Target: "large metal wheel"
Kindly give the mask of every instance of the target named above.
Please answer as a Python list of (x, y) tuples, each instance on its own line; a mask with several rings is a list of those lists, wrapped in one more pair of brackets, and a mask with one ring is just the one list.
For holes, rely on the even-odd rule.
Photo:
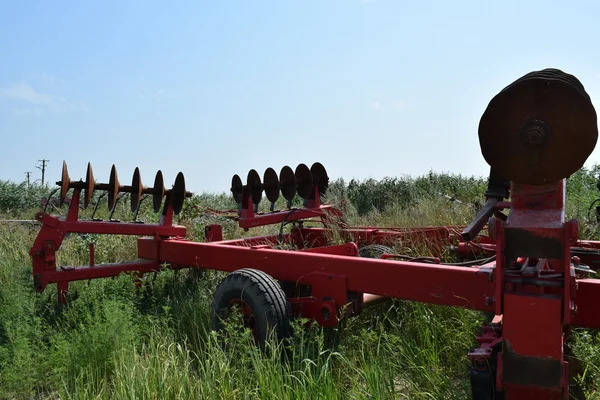
[(242, 269), (229, 274), (218, 286), (215, 293), (212, 306), (213, 321), (213, 328), (218, 332), (223, 330), (224, 323), (231, 315), (236, 306), (240, 308), (244, 326), (250, 329), (257, 344), (262, 347), (269, 337), (271, 330), (277, 340), (285, 340), (292, 335), (291, 321), (292, 317), (291, 308), (285, 294), (278, 283), (269, 275), (261, 271), (253, 269)]

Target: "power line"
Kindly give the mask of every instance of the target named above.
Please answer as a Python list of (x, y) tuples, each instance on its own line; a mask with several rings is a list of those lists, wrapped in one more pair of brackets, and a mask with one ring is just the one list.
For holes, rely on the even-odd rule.
[(42, 172), (42, 186), (44, 186), (45, 178), (45, 171), (47, 164), (50, 160), (42, 159), (43, 160), (38, 160), (43, 164), (40, 166), (36, 166), (36, 168), (40, 169)]

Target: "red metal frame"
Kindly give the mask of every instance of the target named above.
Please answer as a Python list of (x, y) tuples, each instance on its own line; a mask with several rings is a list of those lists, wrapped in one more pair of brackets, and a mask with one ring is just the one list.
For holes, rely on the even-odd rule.
[[(496, 315), (492, 324), (485, 325), (477, 339), (481, 346), (468, 353), (478, 380), (491, 368), (496, 390), (504, 392), (505, 398), (567, 399), (568, 393), (568, 364), (564, 359), (563, 346), (568, 326), (600, 328), (600, 280), (590, 279), (576, 269), (582, 262), (596, 265), (600, 259), (600, 242), (577, 240), (577, 222), (564, 220), (565, 180), (543, 186), (511, 185), (511, 202), (494, 202), (494, 218), (487, 236), (481, 235), (466, 243), (461, 238), (462, 227), (390, 228), (345, 226), (340, 220), (342, 213), (330, 205), (321, 205), (318, 193), (300, 209), (255, 213), (251, 195), (245, 198), (236, 220), (243, 229), (264, 225), (294, 223), (289, 233), (224, 241), (220, 224), (206, 227), (206, 243), (187, 241), (185, 227), (172, 225), (173, 211), (167, 202), (159, 225), (108, 221), (79, 221), (79, 190), (75, 190), (68, 214), (65, 219), (38, 212), (36, 218), (43, 226), (31, 250), (35, 289), (42, 292), (48, 284), (57, 283), (59, 301), (65, 302), (69, 281), (115, 276), (128, 271), (139, 273), (157, 271), (163, 263), (169, 268), (192, 267), (230, 272), (247, 267), (261, 270), (279, 280), (308, 288), (308, 293), (296, 292), (288, 294), (295, 315), (312, 319), (324, 326), (335, 326), (341, 317), (359, 314), (364, 307), (388, 298), (395, 298), (478, 310)], [(90, 265), (77, 267), (58, 267), (55, 255), (68, 233), (122, 234), (138, 236), (138, 260), (120, 264), (96, 265), (94, 258), (94, 247), (90, 246)], [(409, 258), (391, 252), (378, 259), (359, 257), (359, 247), (372, 244), (391, 244), (400, 242), (426, 246), (435, 254), (453, 248), (462, 261), (491, 256), (482, 264), (468, 267), (442, 264), (439, 257)], [(297, 251), (282, 250), (275, 247), (281, 242), (295, 246)], [(304, 226), (315, 216), (324, 227)], [(333, 235), (345, 243), (330, 243)], [(509, 216), (499, 215), (501, 209), (509, 209)]]

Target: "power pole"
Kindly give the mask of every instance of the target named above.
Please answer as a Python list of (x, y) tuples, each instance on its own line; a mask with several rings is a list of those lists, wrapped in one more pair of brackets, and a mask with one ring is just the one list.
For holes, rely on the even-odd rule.
[(36, 166), (36, 168), (40, 169), (42, 172), (42, 186), (44, 186), (45, 178), (45, 171), (47, 164), (50, 160), (42, 159), (43, 160), (38, 160), (43, 164), (40, 166)]
[(27, 186), (29, 189), (30, 185), (30, 176), (31, 172), (25, 172), (27, 180)]

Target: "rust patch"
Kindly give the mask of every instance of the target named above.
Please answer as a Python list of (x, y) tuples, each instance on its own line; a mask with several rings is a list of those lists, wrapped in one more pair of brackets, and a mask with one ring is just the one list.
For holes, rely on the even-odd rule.
[(525, 356), (518, 354), (513, 350), (508, 340), (504, 340), (502, 352), (502, 370), (503, 380), (507, 383), (524, 386), (532, 386), (560, 390), (562, 382), (563, 370), (562, 360), (559, 359)]

